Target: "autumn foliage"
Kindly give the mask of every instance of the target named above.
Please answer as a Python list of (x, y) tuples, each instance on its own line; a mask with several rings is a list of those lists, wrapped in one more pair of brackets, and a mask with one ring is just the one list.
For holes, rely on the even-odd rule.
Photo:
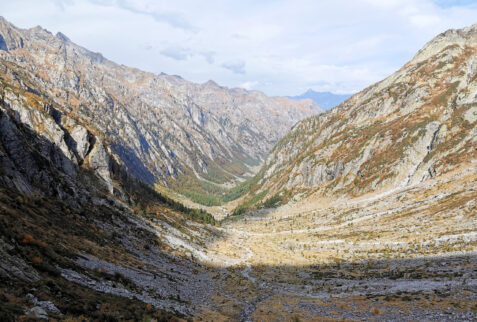
[(42, 259), (40, 257), (36, 256), (32, 258), (32, 260), (33, 264), (37, 266), (41, 264), (42, 263)]
[(22, 243), (25, 245), (35, 245), (43, 248), (46, 247), (46, 243), (42, 241), (35, 240), (35, 238), (30, 234), (24, 234), (23, 236)]

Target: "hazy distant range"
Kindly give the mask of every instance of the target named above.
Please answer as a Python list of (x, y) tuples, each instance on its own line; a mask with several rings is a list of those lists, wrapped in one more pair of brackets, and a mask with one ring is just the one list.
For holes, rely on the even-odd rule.
[(336, 94), (329, 92), (316, 92), (310, 89), (304, 93), (300, 95), (296, 96), (289, 96), (290, 99), (296, 100), (307, 99), (311, 99), (315, 101), (323, 110), (327, 110), (341, 103), (350, 97), (353, 94)]

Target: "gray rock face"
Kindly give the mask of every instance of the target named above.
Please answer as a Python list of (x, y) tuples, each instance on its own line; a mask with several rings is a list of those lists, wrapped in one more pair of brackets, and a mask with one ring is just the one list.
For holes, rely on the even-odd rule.
[(45, 310), (48, 310), (54, 312), (58, 314), (61, 314), (61, 311), (50, 301), (41, 301), (32, 294), (30, 293), (26, 295), (28, 296), (27, 297), (33, 305), (38, 308), (39, 307)]
[[(50, 195), (69, 200), (75, 204), (82, 201), (93, 187), (82, 187), (86, 177), (80, 174), (79, 161), (83, 163), (83, 159), (87, 158), (87, 165), (94, 172), (108, 192), (113, 193), (113, 187), (110, 172), (110, 158), (100, 139), (91, 134), (82, 126), (65, 116), (55, 109), (42, 103), (35, 106), (30, 105), (20, 88), (11, 87), (2, 87), (4, 99), (0, 107), (0, 184), (17, 190), (26, 195), (35, 194)], [(95, 143), (91, 149), (91, 142)]]
[(78, 155), (81, 159), (82, 160), (84, 160), (89, 151), (90, 145), (90, 135), (87, 130), (87, 129), (80, 125), (76, 125), (70, 133), (71, 136), (75, 143), (75, 148)]
[(27, 317), (31, 319), (38, 320), (48, 320), (48, 314), (42, 307), (36, 306), (26, 312)]
[(8, 49), (5, 41), (3, 37), (1, 35), (0, 37), (0, 50), (2, 50), (7, 51)]
[(303, 185), (310, 188), (318, 185), (324, 182), (331, 181), (338, 177), (343, 173), (344, 169), (344, 165), (342, 161), (337, 162), (333, 162), (329, 164), (320, 163), (316, 163), (311, 157), (308, 160), (301, 162), (300, 166), (294, 169), (289, 177), (294, 178), (287, 182), (287, 188), (290, 189), (294, 187), (299, 185)]
[[(58, 109), (46, 105), (39, 96), (26, 94), (20, 84), (14, 82), (6, 84), (5, 79), (0, 78), (0, 138), (0, 202), (2, 226), (0, 237), (0, 277), (10, 291), (16, 283), (37, 283), (46, 268), (57, 267), (62, 273), (63, 278), (87, 288), (124, 297), (135, 301), (139, 300), (170, 312), (191, 315), (207, 302), (216, 286), (206, 270), (199, 273), (200, 265), (160, 250), (155, 242), (160, 235), (149, 222), (133, 213), (126, 203), (129, 199), (127, 184), (132, 182), (123, 168), (112, 159), (104, 141)], [(56, 252), (50, 248), (51, 241), (43, 238), (51, 233), (50, 229), (57, 230), (69, 229), (72, 234), (77, 233), (76, 226), (80, 220), (84, 223), (94, 222), (91, 227), (99, 227), (105, 232), (118, 236), (110, 246), (122, 250), (134, 261), (145, 265), (118, 265), (94, 259), (76, 262), (86, 269), (107, 269), (111, 274), (117, 273), (126, 278), (123, 282), (95, 276), (74, 265), (64, 265), (69, 259), (56, 254), (54, 262), (44, 259), (44, 252)], [(34, 287), (21, 304), (28, 319), (44, 320), (64, 315), (54, 303), (64, 303), (65, 295), (56, 291), (47, 300)], [(190, 235), (203, 240), (195, 246), (200, 248), (210, 236), (207, 228), (196, 223), (182, 222), (186, 217), (166, 207), (167, 218), (175, 218), (170, 223), (176, 222), (181, 227), (180, 240), (193, 244)], [(77, 246), (88, 238), (72, 243), (54, 232), (53, 242)], [(40, 267), (29, 250), (19, 251), (18, 247), (40, 248)], [(22, 239), (27, 233), (34, 235), (35, 244), (26, 244)], [(105, 193), (113, 193), (113, 177), (122, 179), (114, 182), (117, 186), (112, 197)], [(92, 243), (102, 243), (109, 239), (100, 237)], [(29, 227), (25, 229), (21, 223), (29, 221)], [(70, 248), (79, 255), (80, 249)], [(11, 229), (13, 234), (3, 232)], [(31, 98), (38, 102), (32, 104)], [(74, 174), (68, 173), (73, 168)], [(75, 163), (77, 159), (84, 162)], [(81, 292), (80, 298), (86, 294)]]
[(110, 175), (110, 161), (109, 156), (101, 141), (98, 139), (95, 144), (89, 155), (89, 164), (92, 170), (103, 180), (107, 187), (109, 192), (112, 193), (113, 189), (112, 181)]
[[(182, 174), (222, 181), (226, 177), (243, 175), (249, 171), (249, 166), (263, 160), (274, 143), (280, 138), (298, 121), (320, 112), (319, 108), (312, 100), (295, 101), (285, 98), (268, 97), (261, 92), (224, 88), (211, 81), (203, 84), (194, 84), (177, 76), (157, 75), (118, 65), (73, 43), (62, 34), (54, 35), (38, 27), (26, 30), (18, 29), (2, 19), (0, 25), (0, 35), (4, 41), (0, 57), (11, 64), (7, 69), (17, 66), (37, 84), (43, 95), (53, 102), (65, 108), (65, 113), (107, 135), (111, 144), (111, 151), (119, 157), (132, 174), (151, 184), (158, 181), (164, 183)], [(89, 148), (85, 130), (75, 128), (69, 133), (76, 144), (76, 150), (71, 159), (78, 158), (75, 162), (80, 164)], [(58, 143), (65, 155), (69, 154), (62, 141), (69, 141), (50, 123), (47, 135)]]
[(15, 247), (7, 243), (0, 237), (0, 255), (2, 259), (0, 262), (0, 277), (7, 279), (16, 278), (24, 281), (33, 283), (39, 281), (40, 277), (39, 277), (37, 272), (23, 260), (15, 256), (9, 254)]

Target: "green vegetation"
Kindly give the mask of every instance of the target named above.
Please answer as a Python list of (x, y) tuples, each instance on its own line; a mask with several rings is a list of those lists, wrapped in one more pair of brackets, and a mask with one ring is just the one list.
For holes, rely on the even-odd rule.
[(210, 165), (212, 166), (207, 167), (207, 173), (204, 173), (200, 175), (205, 179), (214, 183), (220, 184), (225, 183), (233, 179), (234, 176), (224, 171), (218, 166), (215, 164)]
[(236, 216), (241, 215), (248, 211), (253, 209), (256, 208), (256, 204), (264, 197), (265, 197), (269, 190), (265, 190), (261, 192), (253, 195), (252, 196), (252, 197), (243, 202), (238, 206), (236, 207), (232, 213), (232, 216)]
[(261, 205), (266, 208), (273, 208), (279, 206), (282, 202), (283, 198), (278, 192), (271, 197), (264, 201)]
[(145, 209), (153, 207), (159, 203), (171, 209), (179, 212), (188, 218), (195, 221), (203, 223), (215, 225), (216, 222), (213, 216), (207, 212), (201, 209), (188, 208), (181, 203), (174, 200), (158, 192), (152, 187), (139, 180), (129, 177), (125, 170), (118, 165), (113, 165), (113, 171), (116, 180), (120, 181), (123, 188), (130, 198), (133, 206), (139, 215), (145, 215), (146, 213)]
[(288, 189), (284, 189), (284, 191), (275, 193), (274, 195), (263, 202), (260, 206), (266, 208), (275, 208), (279, 206), (288, 202), (292, 195), (292, 192), (287, 190)]
[(263, 177), (263, 171), (261, 171), (256, 175), (248, 179), (240, 184), (230, 189), (223, 195), (222, 199), (224, 202), (228, 202), (236, 199), (240, 197), (254, 188)]
[(171, 179), (169, 182), (169, 186), (172, 190), (176, 191), (189, 198), (193, 201), (200, 204), (207, 206), (219, 206), (222, 202), (221, 197), (226, 191), (225, 189), (217, 185), (201, 180), (197, 178), (193, 175), (181, 175), (176, 179)]
[[(191, 208), (187, 207), (180, 203), (170, 198), (159, 193), (155, 192), (157, 194), (156, 199), (163, 205), (170, 209), (177, 211), (181, 213), (186, 217), (194, 221), (213, 225), (217, 224), (214, 217), (207, 212), (201, 209)], [(133, 209), (141, 216), (146, 216), (148, 212), (147, 209), (148, 206), (144, 207), (142, 203), (140, 202), (133, 205)]]
[(263, 176), (263, 170), (256, 175), (237, 185), (229, 189), (224, 188), (214, 184), (199, 179), (191, 175), (185, 175), (179, 176), (176, 180), (172, 179), (169, 183), (170, 189), (176, 191), (197, 203), (207, 206), (218, 206), (224, 203), (232, 201), (240, 197), (251, 190), (255, 190), (259, 181)]
[(213, 162), (207, 168), (207, 173), (201, 174), (203, 178), (214, 183), (220, 184), (229, 182), (233, 180), (236, 176), (243, 177), (247, 173), (248, 169), (247, 165), (254, 166), (258, 165), (260, 163), (258, 161), (250, 158), (245, 158), (241, 155), (237, 155), (231, 160), (225, 160)]

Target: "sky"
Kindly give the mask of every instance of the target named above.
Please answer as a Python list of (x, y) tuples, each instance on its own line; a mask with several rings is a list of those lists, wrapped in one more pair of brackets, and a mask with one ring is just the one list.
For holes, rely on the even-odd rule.
[(239, 0), (173, 0), (0, 0), (0, 15), (21, 28), (29, 28), (39, 25), (54, 33), (61, 31), (74, 42), (92, 51), (102, 53), (105, 57), (118, 63), (152, 72), (179, 75), (191, 81), (202, 83), (211, 79), (223, 86), (260, 90), (269, 95), (297, 95), (309, 89), (339, 93), (354, 93), (386, 77), (406, 63), (428, 41), (438, 34), (450, 28), (460, 28), (477, 22), (477, 0)]

